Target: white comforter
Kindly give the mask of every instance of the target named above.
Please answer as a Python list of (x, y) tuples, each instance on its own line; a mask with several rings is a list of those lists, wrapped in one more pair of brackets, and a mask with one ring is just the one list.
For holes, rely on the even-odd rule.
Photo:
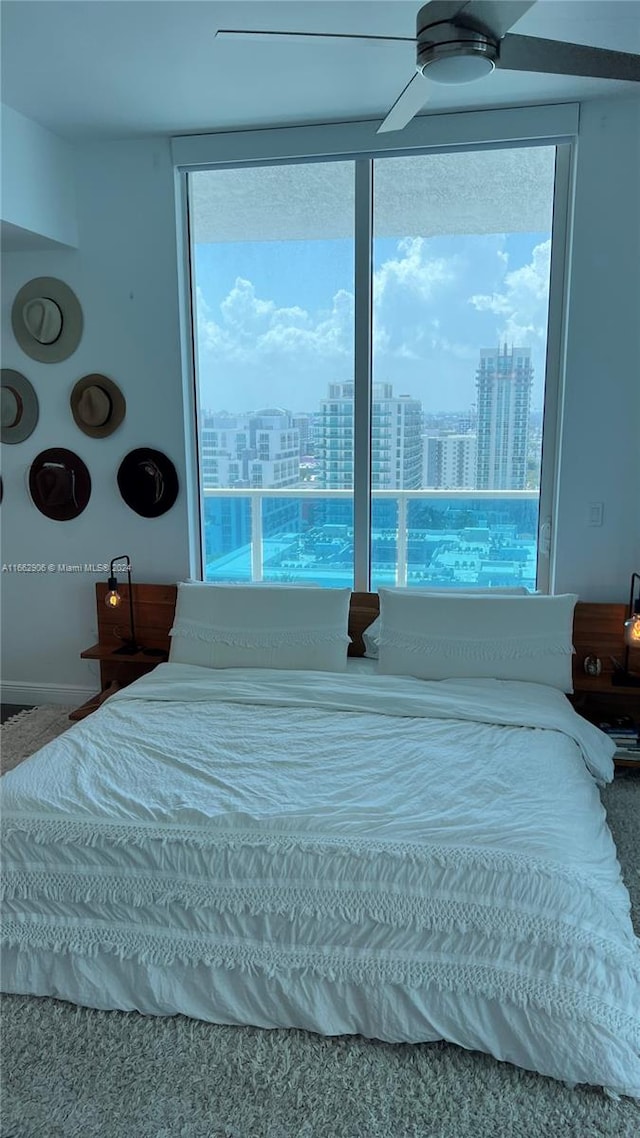
[(588, 1082), (640, 1098), (640, 957), (614, 847), (595, 783), (612, 779), (611, 741), (575, 714), (563, 694), (538, 684), (463, 680), (426, 683), (401, 677), (240, 669), (218, 671), (165, 663), (1, 779), (5, 900), (3, 974), (4, 990), (55, 995), (93, 1006), (132, 1008), (161, 1015), (180, 1011), (218, 1022), (307, 1027), (330, 1034), (350, 1031), (392, 1040), (448, 1039), (573, 1083)]

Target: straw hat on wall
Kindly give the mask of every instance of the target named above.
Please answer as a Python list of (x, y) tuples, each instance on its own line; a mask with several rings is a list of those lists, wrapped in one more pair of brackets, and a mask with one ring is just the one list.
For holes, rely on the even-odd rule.
[(10, 369), (2, 369), (0, 373), (1, 385), (1, 441), (5, 444), (14, 444), (22, 442), (31, 435), (38, 421), (39, 413), (39, 406), (36, 392), (27, 378), (17, 371)]
[(79, 344), (83, 329), (83, 314), (78, 300), (73, 291), (63, 282), (55, 278), (39, 277), (28, 282), (19, 290), (12, 307), (12, 325), (15, 337), (24, 352), (32, 358), (45, 363), (61, 362), (71, 356)]
[(126, 401), (117, 384), (106, 376), (95, 373), (83, 377), (75, 385), (69, 398), (73, 417), (77, 425), (83, 432), (91, 437), (100, 438), (108, 437), (120, 426), (126, 414)]

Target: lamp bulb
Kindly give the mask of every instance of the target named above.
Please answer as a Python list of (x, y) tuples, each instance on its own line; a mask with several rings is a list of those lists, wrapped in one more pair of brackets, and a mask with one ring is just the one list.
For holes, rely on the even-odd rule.
[(105, 603), (108, 608), (117, 608), (121, 602), (121, 597), (118, 591), (114, 589), (108, 591), (105, 597)]
[(625, 644), (629, 647), (640, 647), (640, 613), (636, 613), (626, 621), (624, 625), (624, 634)]

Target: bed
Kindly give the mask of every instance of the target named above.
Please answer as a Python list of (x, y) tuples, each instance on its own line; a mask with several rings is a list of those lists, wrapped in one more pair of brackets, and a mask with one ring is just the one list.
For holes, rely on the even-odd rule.
[(341, 668), (210, 666), (173, 659), (117, 693), (99, 710), (2, 778), (3, 919), (2, 990), (55, 997), (81, 1005), (159, 1015), (182, 1014), (217, 1023), (302, 1028), (328, 1035), (353, 1034), (406, 1044), (442, 1039), (569, 1083), (599, 1085), (612, 1094), (640, 1097), (640, 954), (630, 919), (630, 905), (597, 787), (613, 778), (612, 743), (574, 711), (562, 690), (543, 683), (473, 675), (436, 679), (379, 672), (377, 661), (358, 659)]

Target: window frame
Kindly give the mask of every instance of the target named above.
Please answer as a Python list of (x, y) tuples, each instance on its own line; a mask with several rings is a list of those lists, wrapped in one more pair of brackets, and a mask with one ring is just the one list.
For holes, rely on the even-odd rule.
[(170, 141), (174, 171), (184, 403), (190, 574), (204, 580), (204, 496), (201, 491), (199, 401), (195, 315), (192, 294), (192, 239), (188, 192), (188, 173), (205, 170), (352, 160), (355, 164), (354, 279), (354, 463), (353, 508), (354, 530), (354, 591), (369, 591), (372, 505), (371, 485), (372, 325), (373, 162), (384, 157), (537, 146), (556, 147), (541, 463), (538, 515), (536, 588), (541, 592), (552, 592), (556, 549), (554, 519), (557, 510), (562, 404), (566, 349), (566, 318), (579, 104), (554, 105), (416, 117), (400, 134), (376, 135), (377, 122), (331, 124), (175, 137)]

